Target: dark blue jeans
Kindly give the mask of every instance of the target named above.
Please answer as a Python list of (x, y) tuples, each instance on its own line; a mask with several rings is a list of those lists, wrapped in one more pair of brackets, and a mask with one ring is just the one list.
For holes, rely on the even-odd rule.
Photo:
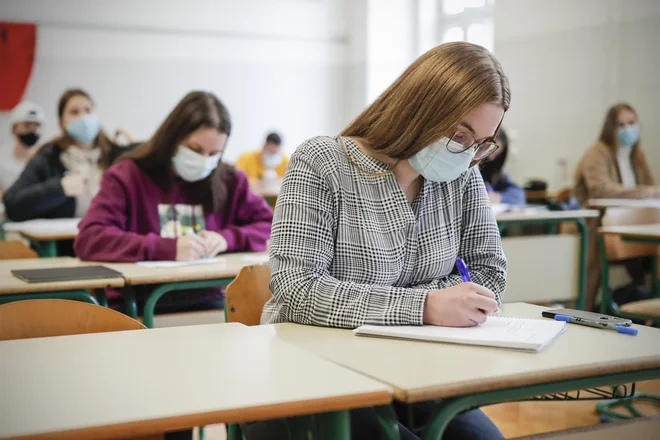
[[(458, 415), (451, 421), (443, 436), (443, 440), (502, 440), (504, 436), (488, 417), (481, 410), (475, 409)], [(241, 428), (247, 440), (286, 440), (290, 438), (291, 432), (290, 422), (296, 418), (289, 418), (242, 424)], [(372, 408), (363, 408), (350, 411), (351, 415), (351, 438), (357, 440), (380, 440), (383, 434), (377, 420), (376, 411)], [(416, 425), (426, 424), (430, 419), (437, 405), (434, 401), (413, 406), (414, 419)], [(419, 440), (419, 437), (407, 428), (404, 423), (399, 423), (400, 436), (401, 440)], [(395, 408), (400, 416), (408, 409), (403, 405), (395, 403)]]

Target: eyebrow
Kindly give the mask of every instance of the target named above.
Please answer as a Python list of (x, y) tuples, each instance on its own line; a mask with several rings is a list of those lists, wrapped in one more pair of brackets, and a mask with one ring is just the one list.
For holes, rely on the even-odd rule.
[(466, 122), (462, 122), (458, 125), (463, 125), (465, 127), (474, 135), (476, 135), (476, 133), (472, 126), (468, 123)]

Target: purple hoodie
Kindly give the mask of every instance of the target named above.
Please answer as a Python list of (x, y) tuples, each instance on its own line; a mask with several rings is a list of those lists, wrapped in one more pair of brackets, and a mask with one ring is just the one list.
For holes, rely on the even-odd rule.
[(204, 229), (220, 233), (227, 241), (227, 252), (250, 251), (264, 251), (270, 234), (273, 213), (266, 201), (251, 191), (247, 177), (240, 171), (231, 174), (227, 182), (228, 191), (227, 206), (223, 212), (208, 213), (187, 198), (184, 191), (186, 183), (178, 179), (173, 183), (171, 191), (164, 192), (133, 160), (124, 160), (107, 170), (102, 179), (100, 189), (79, 226), (79, 233), (74, 245), (76, 255), (84, 260), (115, 262), (133, 262), (149, 260), (176, 260), (176, 238), (190, 229), (197, 231)]

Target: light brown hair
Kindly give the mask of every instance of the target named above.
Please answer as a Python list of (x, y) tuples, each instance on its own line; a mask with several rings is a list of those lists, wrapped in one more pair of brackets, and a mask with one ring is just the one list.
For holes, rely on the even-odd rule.
[[(231, 120), (227, 109), (217, 97), (211, 93), (200, 91), (194, 91), (187, 94), (176, 106), (157, 130), (152, 138), (132, 151), (122, 156), (119, 160), (134, 160), (139, 167), (143, 169), (155, 183), (165, 191), (169, 190), (175, 177), (171, 161), (184, 139), (198, 129), (204, 127), (213, 128), (229, 136), (231, 132)], [(219, 212), (226, 206), (228, 192), (226, 181), (233, 173), (233, 169), (220, 162), (210, 176), (198, 182), (192, 182), (186, 185), (186, 195), (196, 202), (202, 204), (207, 212)]]
[(486, 103), (501, 105), (506, 112), (510, 104), (510, 94), (509, 83), (500, 64), (488, 50), (480, 46), (463, 42), (442, 44), (430, 50), (418, 58), (381, 95), (344, 129), (341, 135), (357, 139), (368, 148), (396, 159), (408, 159), (425, 147), (445, 136), (452, 137), (458, 125), (477, 107)]
[[(111, 166), (115, 157), (120, 147), (112, 141), (102, 129), (93, 142), (94, 148), (101, 148), (101, 153), (99, 159), (99, 166), (103, 171)], [(89, 94), (80, 88), (73, 88), (65, 91), (61, 96), (58, 102), (58, 118), (61, 126), (62, 118), (67, 104), (69, 100), (77, 96), (82, 96), (89, 100), (93, 107), (94, 102)], [(53, 143), (63, 150), (65, 150), (75, 143), (75, 140), (64, 130), (63, 134), (55, 139)]]
[[(599, 139), (602, 143), (613, 149), (617, 149), (619, 144), (619, 137), (618, 132), (619, 126), (618, 117), (622, 110), (627, 110), (633, 113), (637, 120), (638, 116), (637, 113), (632, 106), (626, 103), (619, 103), (612, 106), (607, 112), (601, 131)], [(636, 146), (641, 142), (639, 140), (634, 146), (632, 151), (636, 150)]]

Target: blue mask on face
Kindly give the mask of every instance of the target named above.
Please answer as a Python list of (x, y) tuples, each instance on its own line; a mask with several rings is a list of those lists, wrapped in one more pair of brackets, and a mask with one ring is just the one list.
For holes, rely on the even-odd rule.
[(452, 153), (447, 147), (448, 143), (452, 144), (453, 149), (459, 150), (465, 147), (456, 142), (452, 141), (445, 137), (421, 150), (410, 159), (409, 162), (415, 171), (427, 179), (436, 182), (447, 182), (455, 179), (468, 169), (475, 154), (474, 147), (460, 153)]
[(640, 137), (640, 133), (639, 126), (635, 124), (624, 126), (619, 128), (619, 144), (623, 146), (631, 146), (635, 145), (638, 141)]
[(98, 135), (100, 131), (100, 123), (98, 119), (95, 115), (85, 115), (69, 122), (66, 127), (67, 133), (75, 140), (81, 144), (86, 145), (90, 144)]

